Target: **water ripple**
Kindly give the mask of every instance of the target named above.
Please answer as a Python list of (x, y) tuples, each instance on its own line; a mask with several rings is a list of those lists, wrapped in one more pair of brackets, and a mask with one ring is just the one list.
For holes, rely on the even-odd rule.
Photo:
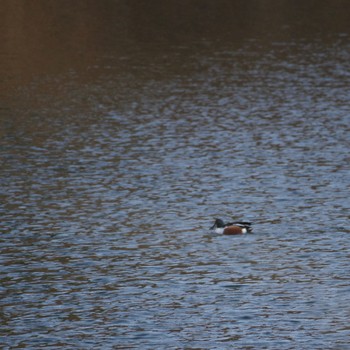
[[(206, 349), (259, 348), (279, 349), (302, 348), (347, 348), (349, 336), (349, 224), (349, 205), (347, 191), (349, 180), (349, 93), (344, 87), (347, 79), (349, 46), (326, 47), (321, 43), (296, 42), (290, 47), (277, 43), (264, 52), (253, 42), (239, 51), (227, 47), (214, 50), (209, 42), (199, 53), (185, 48), (173, 58), (173, 70), (158, 57), (143, 57), (142, 64), (115, 76), (102, 60), (85, 88), (80, 87), (76, 74), (62, 77), (62, 91), (68, 95), (76, 88), (75, 95), (86, 102), (91, 93), (99, 103), (87, 113), (82, 113), (79, 104), (68, 107), (49, 94), (40, 95), (46, 107), (13, 128), (9, 127), (0, 145), (3, 159), (1, 195), (3, 199), (0, 247), (2, 310), (1, 329), (5, 348), (95, 348), (114, 349), (197, 348)], [(256, 234), (234, 237), (213, 236), (209, 231), (213, 217), (253, 220)], [(34, 85), (26, 92), (29, 96), (37, 94), (40, 87)], [(41, 129), (32, 127), (41, 118)], [(108, 66), (113, 65), (113, 58), (108, 57)]]

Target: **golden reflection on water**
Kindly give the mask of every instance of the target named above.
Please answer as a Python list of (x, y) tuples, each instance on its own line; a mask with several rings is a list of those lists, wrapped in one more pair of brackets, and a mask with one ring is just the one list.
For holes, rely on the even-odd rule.
[(247, 1), (243, 3), (225, 0), (215, 1), (188, 1), (184, 3), (176, 1), (160, 1), (154, 0), (149, 2), (125, 1), (76, 1), (72, 2), (42, 1), (19, 1), (3, 0), (0, 5), (2, 18), (1, 43), (1, 71), (5, 76), (5, 88), (26, 84), (37, 74), (43, 75), (60, 72), (92, 64), (98, 56), (112, 53), (115, 56), (123, 57), (126, 46), (177, 45), (209, 39), (233, 43), (238, 47), (248, 40), (258, 38), (263, 45), (276, 41), (284, 42), (301, 38), (316, 38), (321, 34), (327, 39), (326, 35), (347, 33), (350, 14), (348, 1), (336, 1), (336, 5), (329, 1), (322, 2), (316, 1), (273, 1), (265, 2)]

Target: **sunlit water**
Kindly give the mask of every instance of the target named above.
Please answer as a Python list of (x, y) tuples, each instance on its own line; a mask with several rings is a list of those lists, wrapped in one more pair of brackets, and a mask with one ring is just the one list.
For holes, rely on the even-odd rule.
[[(240, 47), (204, 42), (194, 47), (176, 46), (164, 51), (160, 48), (127, 50), (125, 55), (100, 57), (85, 69), (39, 78), (19, 92), (18, 103), (2, 111), (1, 168), (1, 225), (0, 250), (1, 272), (1, 341), (3, 349), (137, 349), (256, 349), (350, 349), (349, 202), (350, 46), (346, 38), (337, 38), (326, 44), (320, 41), (283, 43), (275, 42), (267, 47), (251, 40)], [(254, 224), (254, 234), (230, 237), (213, 235), (208, 230), (215, 218), (251, 220)]]

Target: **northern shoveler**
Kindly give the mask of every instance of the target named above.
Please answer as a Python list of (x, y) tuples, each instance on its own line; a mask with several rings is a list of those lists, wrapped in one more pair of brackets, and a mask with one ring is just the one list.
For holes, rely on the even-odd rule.
[(231, 235), (248, 233), (252, 232), (251, 222), (240, 221), (227, 223), (226, 224), (220, 219), (216, 219), (214, 224), (211, 228), (211, 230), (213, 230), (218, 234)]

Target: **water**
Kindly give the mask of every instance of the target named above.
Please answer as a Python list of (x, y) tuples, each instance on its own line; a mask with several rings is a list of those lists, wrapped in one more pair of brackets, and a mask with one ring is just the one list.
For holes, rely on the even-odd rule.
[[(0, 342), (3, 349), (184, 349), (349, 349), (350, 330), (349, 221), (349, 156), (350, 94), (348, 89), (350, 44), (348, 35), (340, 33), (325, 37), (284, 39), (246, 38), (240, 42), (205, 39), (167, 44), (161, 41), (146, 45), (125, 42), (122, 47), (100, 50), (80, 65), (73, 59), (67, 66), (36, 68), (26, 76), (8, 75), (6, 96), (1, 108), (1, 220), (0, 224), (1, 304)], [(216, 236), (208, 231), (215, 217), (250, 220), (254, 223), (254, 234), (230, 237)]]

